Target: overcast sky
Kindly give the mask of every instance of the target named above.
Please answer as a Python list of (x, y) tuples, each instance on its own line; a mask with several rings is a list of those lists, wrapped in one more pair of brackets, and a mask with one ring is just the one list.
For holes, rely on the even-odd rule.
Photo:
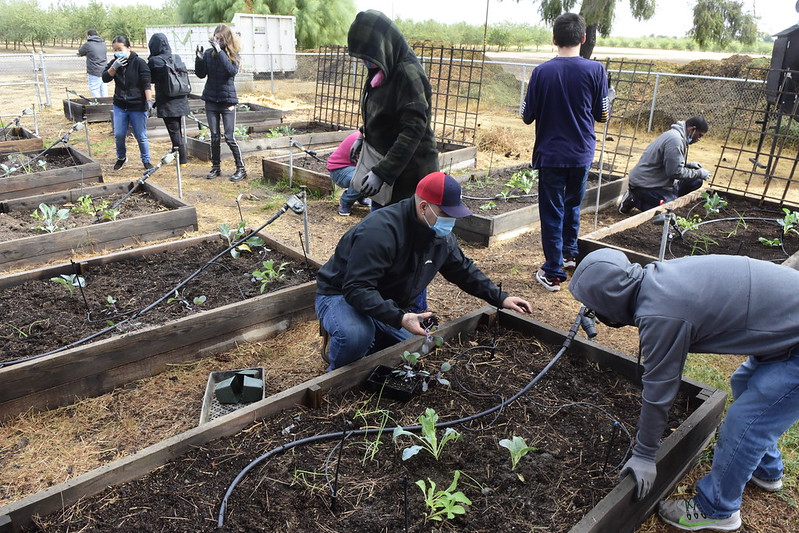
[[(377, 9), (392, 17), (408, 18), (418, 21), (432, 19), (447, 23), (466, 22), (473, 24), (484, 24), (486, 17), (486, 0), (355, 0), (358, 10)], [(681, 0), (658, 0), (655, 16), (648, 21), (639, 22), (630, 15), (628, 0), (619, 0), (616, 10), (611, 35), (636, 37), (649, 35), (684, 36), (692, 27), (694, 1)], [(796, 11), (796, 0), (742, 0), (746, 11), (753, 12), (760, 18), (759, 27), (763, 32), (776, 33), (799, 22), (799, 15)], [(527, 22), (534, 24), (541, 24), (538, 14), (539, 1), (531, 0), (488, 0), (488, 24), (504, 21)]]

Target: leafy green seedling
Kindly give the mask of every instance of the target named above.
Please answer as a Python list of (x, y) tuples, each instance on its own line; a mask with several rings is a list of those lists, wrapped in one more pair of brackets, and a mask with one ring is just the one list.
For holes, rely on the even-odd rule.
[(425, 521), (429, 520), (442, 521), (445, 519), (451, 519), (458, 515), (462, 515), (466, 513), (466, 507), (472, 504), (471, 500), (461, 491), (456, 491), (458, 482), (461, 472), (456, 469), (452, 483), (446, 489), (436, 490), (436, 483), (428, 477), (427, 482), (418, 479), (415, 483), (422, 491), (427, 509), (425, 516)]
[(61, 284), (69, 291), (70, 295), (72, 295), (75, 287), (85, 287), (86, 285), (84, 278), (75, 274), (62, 274), (58, 277), (50, 278), (50, 281)]
[(758, 241), (765, 246), (774, 247), (778, 247), (782, 246), (782, 242), (779, 238), (771, 239), (767, 239), (759, 236)]
[(525, 456), (530, 451), (535, 451), (537, 448), (527, 446), (525, 440), (521, 437), (517, 436), (513, 436), (512, 439), (503, 439), (499, 441), (499, 445), (509, 450), (511, 456), (512, 466), (512, 470), (515, 470), (521, 458)]
[(799, 235), (799, 230), (796, 229), (796, 226), (799, 225), (799, 212), (790, 210), (786, 208), (783, 208), (784, 215), (783, 219), (777, 221), (780, 226), (781, 226), (783, 234), (787, 234), (789, 232), (795, 233)]
[(720, 209), (728, 205), (728, 202), (719, 196), (718, 193), (714, 192), (713, 191), (712, 196), (709, 191), (704, 191), (701, 197), (706, 201), (703, 205), (705, 212), (706, 216), (715, 213), (719, 213)]
[(678, 226), (685, 231), (695, 230), (702, 221), (701, 217), (697, 214), (693, 214), (690, 219), (678, 216), (676, 220)]
[(242, 139), (245, 139), (249, 138), (249, 132), (248, 127), (244, 126), (238, 126), (234, 128), (234, 137)]
[(75, 205), (71, 209), (71, 211), (80, 214), (95, 215), (95, 209), (91, 195), (83, 195), (78, 197)]
[(175, 302), (179, 302), (190, 312), (196, 312), (200, 310), (196, 308), (204, 304), (207, 300), (206, 296), (201, 296), (193, 298), (191, 302), (190, 302), (181, 294), (175, 289), (173, 296), (167, 299), (167, 304)]
[(479, 210), (480, 209), (485, 211), (493, 209), (496, 207), (496, 203), (492, 201), (488, 201), (488, 202), (479, 206)]
[(524, 169), (513, 174), (507, 183), (509, 187), (520, 189), (525, 194), (530, 194), (533, 188), (537, 184), (538, 178), (538, 172), (534, 169)]
[(210, 138), (210, 129), (205, 126), (200, 126), (200, 128), (199, 132), (196, 136), (196, 138), (200, 141), (204, 142), (209, 140)]
[[(230, 248), (233, 244), (241, 239), (247, 233), (246, 220), (243, 220), (232, 230), (228, 224), (221, 224), (219, 228), (220, 234), (227, 242)], [(240, 257), (241, 252), (252, 252), (252, 248), (264, 246), (265, 243), (263, 239), (254, 235), (242, 243), (230, 250), (231, 256), (235, 259)]]
[(198, 297), (193, 298), (192, 303), (196, 306), (200, 306), (204, 304), (207, 300), (206, 296), (203, 295)]
[(403, 462), (417, 454), (419, 451), (424, 450), (431, 454), (437, 461), (440, 457), (444, 447), (449, 441), (459, 439), (462, 435), (452, 428), (446, 428), (440, 442), (436, 432), (436, 425), (438, 421), (438, 416), (434, 409), (428, 407), (424, 413), (417, 418), (421, 426), (421, 435), (417, 435), (405, 430), (400, 426), (395, 427), (392, 438), (395, 443), (399, 437), (405, 435), (410, 436), (419, 441), (420, 445), (414, 445), (404, 449), (402, 455)]
[(284, 278), (285, 276), (284, 271), (288, 263), (284, 262), (276, 265), (273, 259), (270, 259), (262, 262), (262, 269), (257, 269), (252, 272), (252, 281), (261, 283), (259, 292), (263, 293), (269, 283)]
[(275, 128), (271, 128), (265, 133), (265, 137), (270, 138), (280, 137), (284, 136), (288, 136), (296, 134), (297, 132), (292, 126), (288, 125), (282, 125)]
[(59, 209), (55, 206), (41, 203), (38, 208), (31, 213), (31, 217), (43, 223), (35, 228), (51, 233), (56, 231), (66, 229), (58, 226), (58, 221), (65, 220), (69, 217), (69, 209)]
[(97, 215), (100, 221), (116, 221), (121, 211), (118, 209), (107, 208), (105, 209), (99, 210)]

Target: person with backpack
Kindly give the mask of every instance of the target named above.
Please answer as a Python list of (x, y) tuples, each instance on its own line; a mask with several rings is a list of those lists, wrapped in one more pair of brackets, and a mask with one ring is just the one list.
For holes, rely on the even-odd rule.
[(165, 34), (161, 33), (154, 33), (150, 39), (148, 45), (150, 56), (148, 60), (152, 81), (155, 86), (155, 106), (158, 118), (162, 118), (172, 143), (172, 147), (178, 151), (180, 164), (185, 165), (187, 159), (183, 134), (181, 117), (188, 115), (190, 111), (188, 101), (188, 95), (191, 89), (188, 83), (188, 71), (180, 56), (172, 54), (170, 45)]
[(240, 46), (236, 37), (226, 25), (220, 24), (214, 30), (213, 36), (209, 41), (211, 48), (206, 50), (201, 46), (196, 47), (195, 73), (198, 78), (207, 80), (201, 97), (205, 102), (205, 110), (211, 137), (211, 157), (212, 167), (205, 179), (214, 179), (221, 174), (221, 147), (220, 118), (223, 123), (226, 141), (235, 159), (236, 170), (229, 180), (234, 182), (244, 180), (247, 176), (240, 148), (234, 136), (236, 117), (236, 105), (238, 101), (234, 83), (234, 79), (239, 70), (240, 62), (239, 52)]

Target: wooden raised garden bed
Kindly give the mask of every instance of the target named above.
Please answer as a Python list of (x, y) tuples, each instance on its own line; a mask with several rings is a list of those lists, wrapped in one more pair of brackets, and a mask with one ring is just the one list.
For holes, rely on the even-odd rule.
[[(245, 106), (250, 109), (241, 108), (236, 111), (236, 127), (247, 127), (251, 132), (265, 131), (282, 123), (282, 110), (251, 103), (243, 103), (239, 106)], [(148, 137), (157, 140), (168, 138), (168, 133), (161, 118), (153, 116), (147, 119), (147, 131)], [(208, 123), (204, 109), (204, 100), (190, 100), (190, 108), (196, 118), (204, 124)], [(186, 122), (187, 146), (187, 150), (190, 150), (191, 140), (201, 129), (195, 120), (187, 117)], [(222, 146), (226, 146), (223, 139)]]
[[(185, 233), (197, 230), (197, 214), (195, 208), (174, 197), (165, 191), (149, 183), (144, 183), (134, 195), (126, 201), (129, 207), (139, 195), (151, 199), (161, 206), (157, 212), (124, 218), (126, 206), (125, 202), (120, 206), (121, 218), (114, 220), (8, 240), (0, 243), (0, 272), (55, 261), (63, 261), (78, 254), (83, 255), (145, 242), (181, 236)], [(41, 203), (58, 206), (75, 203), (80, 196), (90, 195), (94, 200), (113, 195), (124, 195), (134, 186), (135, 182), (115, 183), (7, 200), (0, 202), (0, 213), (12, 215), (16, 213), (27, 215), (37, 210)], [(37, 221), (23, 215), (25, 227), (34, 227)]]
[[(326, 194), (332, 194), (334, 187), (326, 168), (326, 161), (333, 149), (324, 151), (317, 151), (317, 156), (325, 162), (320, 162), (296, 149), (294, 155), (263, 158), (262, 163), (264, 182), (275, 182), (288, 179), (291, 174), (292, 183), (302, 184), (313, 190)], [(447, 144), (443, 145), (439, 142), (439, 149), (446, 149), (439, 156), (439, 164), (442, 171), (450, 172), (450, 168), (472, 168), (476, 162), (476, 147)]]
[(4, 136), (0, 138), (0, 154), (15, 152), (23, 152), (43, 149), (43, 139), (23, 126), (9, 128)]
[[(488, 202), (484, 200), (479, 201), (464, 199), (465, 204), (472, 210), (473, 215), (458, 219), (453, 231), (461, 239), (483, 246), (489, 246), (518, 236), (536, 228), (540, 219), (537, 197), (514, 200), (493, 200), (497, 208), (484, 210), (480, 207)], [(601, 189), (596, 186), (596, 177), (589, 177), (585, 194), (581, 206), (582, 213), (596, 211), (597, 193), (599, 197), (600, 208), (613, 204), (626, 188), (627, 178), (604, 175)], [(483, 196), (480, 188), (470, 187), (469, 182), (474, 176), (465, 176), (460, 179), (464, 187), (463, 196)], [(496, 175), (503, 182), (516, 171), (526, 166), (522, 165), (492, 171), (492, 180)], [(537, 194), (537, 185), (530, 193)], [(486, 179), (482, 175), (480, 179)]]
[[(23, 291), (41, 303), (41, 310), (20, 303), (13, 314), (7, 314), (6, 322), (24, 331), (29, 320), (28, 337), (4, 342), (14, 353), (5, 352), (0, 361), (0, 421), (31, 409), (42, 410), (70, 404), (77, 398), (93, 397), (135, 380), (161, 372), (171, 364), (205, 357), (232, 348), (236, 343), (265, 339), (286, 330), (293, 324), (313, 317), (316, 285), (312, 279), (321, 264), (316, 258), (305, 259), (301, 251), (261, 234), (265, 244), (258, 254), (243, 253), (237, 260), (226, 254), (207, 270), (188, 284), (172, 302), (165, 302), (127, 322), (123, 319), (133, 311), (150, 305), (224, 249), (228, 244), (217, 234), (133, 249), (80, 261), (77, 267), (65, 263), (0, 277), (0, 291)], [(251, 272), (268, 254), (271, 259), (277, 256), (291, 265), (285, 278), (269, 285), (264, 293), (240, 271)], [(68, 292), (50, 278), (74, 274), (76, 267), (84, 280), (85, 290)], [(93, 335), (94, 339), (64, 350), (57, 350)], [(200, 294), (205, 298), (202, 304), (192, 303)], [(102, 332), (109, 329), (107, 319), (115, 324), (111, 331)], [(113, 308), (107, 301), (107, 295), (114, 298)], [(29, 357), (29, 361), (8, 364)]]
[[(617, 483), (617, 471), (603, 475), (602, 456), (611, 449), (611, 465), (623, 460), (630, 439), (622, 432), (614, 445), (608, 445), (609, 418), (601, 424), (590, 424), (598, 410), (553, 405), (551, 410), (536, 402), (552, 403), (588, 388), (615, 418), (620, 402), (640, 401), (638, 367), (633, 359), (578, 338), (573, 341), (569, 352), (520, 400), (505, 407), (500, 414), (469, 423), (471, 431), (459, 426), (463, 438), (448, 444), (438, 462), (423, 453), (403, 463), (389, 437), (396, 422), (407, 426), (428, 405), (435, 404), (442, 421), (467, 416), (498, 404), (498, 398), (454, 393), (438, 384), (419, 398), (401, 406), (355, 390), (377, 364), (397, 365), (403, 350), (418, 350), (423, 339), (414, 338), (352, 364), (296, 386), (90, 472), (0, 508), (0, 523), (5, 519), (7, 531), (19, 531), (36, 517), (44, 529), (77, 529), (89, 523), (114, 524), (117, 531), (138, 531), (169, 517), (170, 531), (214, 531), (223, 494), (235, 475), (256, 457), (300, 439), (319, 435), (332, 422), (338, 430), (375, 424), (357, 415), (379, 407), (391, 415), (373, 460), (364, 455), (364, 436), (338, 437), (278, 454), (251, 471), (227, 499), (226, 530), (289, 529), (301, 531), (318, 530), (323, 522), (326, 531), (403, 530), (403, 476), (407, 485), (407, 531), (427, 531), (430, 524), (422, 525), (423, 501), (413, 480), (433, 474), (441, 489), (448, 485), (456, 468), (465, 472), (458, 487), (472, 498), (472, 508), (448, 524), (458, 531), (487, 531), (484, 518), (520, 530), (542, 529), (577, 533), (634, 530), (690, 469), (722, 418), (726, 393), (684, 378), (676, 411), (683, 409), (682, 422), (673, 418), (657, 458), (658, 474), (650, 493), (642, 502), (634, 502), (635, 483), (630, 476)], [(508, 398), (545, 365), (555, 351), (535, 343), (558, 346), (566, 333), (535, 321), (486, 307), (445, 325), (437, 333), (453, 344), (427, 356), (432, 360), (439, 353), (451, 353), (460, 378), (503, 376), (513, 385), (492, 381), (476, 392), (494, 392)], [(604, 497), (597, 496), (590, 486), (577, 486), (577, 492), (589, 492), (579, 504), (588, 509), (577, 514), (550, 494), (577, 475), (592, 476), (586, 485), (594, 485), (599, 477), (607, 486)], [(512, 473), (509, 455), (497, 445), (497, 440), (525, 430), (534, 449)], [(470, 339), (491, 342), (492, 324), (501, 328), (497, 351), (462, 351)], [(600, 386), (571, 388), (568, 384), (575, 373), (603, 376)], [(598, 457), (600, 472), (578, 472), (586, 444)], [(332, 509), (324, 477), (326, 456), (340, 496)], [(529, 509), (536, 495), (548, 502), (541, 514)], [(615, 420), (634, 431), (635, 415)], [(517, 338), (514, 353), (507, 349), (504, 334)], [(506, 372), (507, 365), (527, 366), (527, 372)], [(566, 417), (574, 421), (567, 433), (559, 424)], [(193, 498), (180, 498), (188, 486)], [(532, 427), (534, 419), (543, 424), (539, 431)], [(631, 388), (620, 397), (616, 387)], [(355, 427), (344, 424), (350, 418), (358, 421)], [(538, 525), (542, 523), (557, 523), (557, 528)], [(335, 455), (337, 442), (344, 453)]]
[[(294, 129), (297, 133), (272, 137), (265, 137), (269, 133), (268, 129), (265, 133), (261, 127), (257, 132), (255, 128), (248, 128), (249, 138), (238, 140), (242, 153), (266, 150), (283, 150), (289, 148), (293, 140), (305, 147), (309, 147), (327, 144), (338, 144), (355, 130), (341, 130), (336, 126), (315, 122), (303, 122), (285, 125)], [(188, 154), (203, 161), (211, 161), (210, 141), (188, 137), (186, 146)], [(231, 158), (232, 154), (226, 143), (221, 142), (221, 155), (223, 159)]]
[[(20, 171), (0, 179), (0, 200), (5, 200), (44, 193), (64, 190), (98, 182), (103, 182), (101, 167), (99, 163), (82, 152), (71, 146), (53, 148), (42, 158), (46, 161), (58, 161), (60, 166), (36, 172), (28, 173)], [(33, 150), (22, 154), (29, 157), (37, 156), (40, 150)]]
[[(785, 214), (782, 210), (799, 211), (799, 207), (751, 198), (728, 192), (709, 189), (700, 189), (666, 204), (637, 214), (579, 238), (578, 243), (581, 256), (600, 248), (611, 248), (624, 252), (630, 261), (644, 265), (658, 260), (663, 232), (663, 225), (654, 223), (653, 219), (671, 209), (676, 216), (701, 223), (685, 232), (681, 238), (673, 228), (668, 239), (664, 259), (694, 255), (718, 254), (741, 255), (782, 263), (795, 268), (799, 262), (799, 234), (789, 231), (783, 238), (778, 220), (782, 220)], [(702, 197), (706, 190), (711, 199), (714, 194), (728, 203), (715, 213), (705, 208), (706, 199)], [(781, 239), (782, 246), (767, 246), (758, 241), (761, 237), (768, 240)]]
[[(90, 123), (112, 121), (113, 113), (113, 96), (95, 98), (94, 99), (72, 98), (63, 100), (63, 109), (65, 117), (74, 122), (85, 120)], [(188, 95), (190, 110), (195, 111), (204, 109), (204, 101), (200, 100), (200, 95), (192, 94)], [(163, 122), (160, 118), (159, 120), (163, 127)]]

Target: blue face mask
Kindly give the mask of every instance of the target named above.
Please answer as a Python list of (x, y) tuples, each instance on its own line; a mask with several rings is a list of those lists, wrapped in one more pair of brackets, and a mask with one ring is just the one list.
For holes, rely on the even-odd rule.
[(429, 226), (434, 232), (438, 237), (444, 237), (450, 234), (455, 224), (456, 218), (446, 217), (436, 215), (437, 218), (435, 223), (432, 225), (430, 225), (425, 215), (425, 220)]
[(116, 51), (118, 52), (114, 52), (114, 57), (118, 58), (119, 59), (127, 57), (127, 55), (125, 52), (121, 51)]

